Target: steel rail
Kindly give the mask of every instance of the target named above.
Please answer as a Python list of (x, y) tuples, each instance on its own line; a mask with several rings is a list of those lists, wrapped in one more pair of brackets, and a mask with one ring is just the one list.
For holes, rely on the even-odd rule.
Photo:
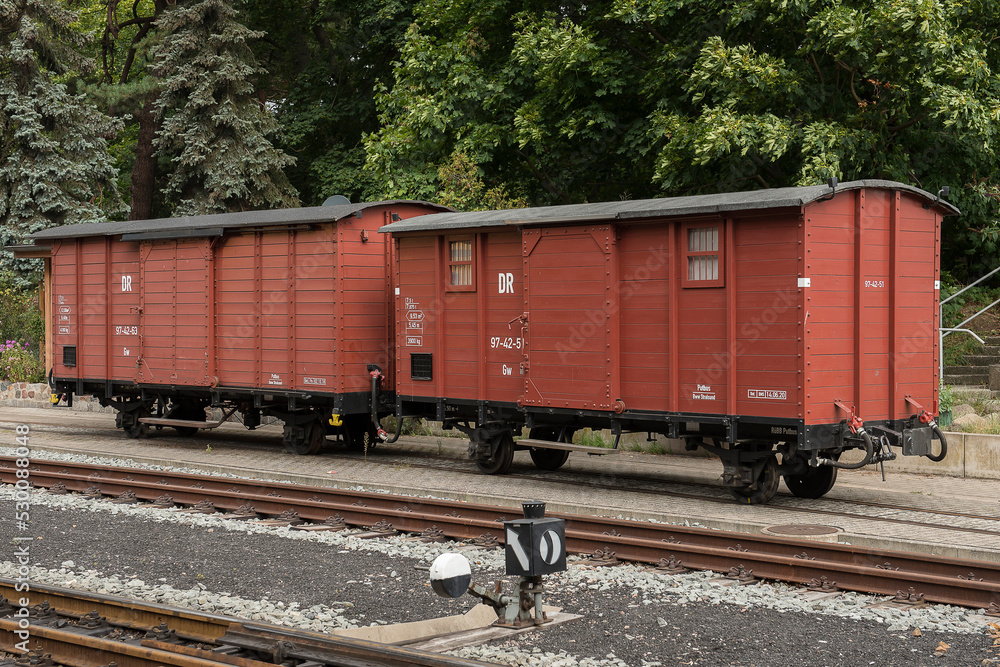
[[(852, 499), (838, 498), (835, 502), (861, 507), (896, 510), (918, 514), (978, 520), (997, 524), (997, 529), (980, 528), (882, 516), (876, 519), (881, 522), (904, 526), (926, 527), (938, 530), (973, 533), (994, 536), (1000, 535), (1000, 516), (913, 507)], [(682, 498), (732, 506), (732, 496), (717, 497), (700, 493), (690, 493), (652, 488), (636, 488), (628, 483), (634, 482), (640, 484), (661, 483), (665, 480), (654, 477), (621, 475), (616, 475), (619, 484), (602, 483), (602, 488), (627, 491), (635, 494), (654, 495), (661, 497)], [(506, 475), (509, 479), (540, 480), (552, 483), (577, 487), (593, 487), (593, 481), (555, 478), (548, 474), (540, 475), (526, 471)], [(827, 509), (814, 505), (807, 507), (781, 505), (780, 509), (785, 512), (796, 513), (821, 514), (838, 518), (872, 518), (861, 514)], [(482, 476), (477, 469), (438, 465), (409, 461), (408, 466), (465, 475)], [(693, 483), (671, 478), (668, 483), (674, 486), (688, 486), (705, 490), (704, 483)], [(367, 459), (367, 465), (380, 466), (398, 466), (397, 460)], [(113, 428), (82, 425), (76, 428), (107, 431), (121, 435)], [(420, 441), (421, 436), (408, 436), (400, 440), (412, 444), (427, 444)], [(65, 428), (54, 422), (30, 422), (35, 425)], [(273, 444), (250, 448), (273, 451)], [(14, 423), (0, 421), (0, 426)], [(244, 441), (242, 446), (245, 450), (247, 445)], [(99, 457), (104, 454), (92, 454)]]
[[(102, 667), (114, 662), (118, 667), (218, 667), (220, 662), (121, 642), (33, 624), (30, 628), (29, 646), (50, 655), (54, 661), (69, 667)], [(20, 653), (15, 647), (19, 640), (17, 632), (22, 631), (17, 620), (0, 619), (0, 649), (12, 653)]]
[(115, 596), (48, 585), (29, 583), (29, 592), (17, 592), (15, 580), (0, 577), (0, 597), (9, 600), (15, 607), (21, 598), (29, 599), (32, 606), (47, 603), (61, 614), (73, 618), (79, 618), (95, 610), (99, 615), (113, 621), (115, 625), (137, 631), (146, 631), (164, 622), (182, 639), (197, 642), (213, 643), (223, 636), (231, 623), (240, 623), (241, 619), (123, 598)]
[[(241, 619), (106, 595), (29, 582), (29, 591), (16, 592), (14, 580), (0, 578), (0, 592), (17, 609), (21, 598), (28, 598), (32, 608), (47, 601), (60, 617), (77, 619), (94, 610), (112, 626), (138, 632), (150, 631), (165, 622), (178, 638), (202, 645), (207, 644), (245, 649), (271, 656), (272, 663), (151, 639), (143, 639), (138, 645), (46, 626), (44, 621), (28, 616), (29, 649), (39, 649), (67, 667), (102, 667), (114, 662), (119, 667), (219, 667), (224, 664), (239, 667), (278, 667), (288, 659), (307, 660), (333, 667), (370, 667), (374, 665), (397, 667), (481, 667), (493, 664), (360, 639), (343, 637), (248, 621)], [(8, 618), (0, 618), (0, 650), (20, 654), (15, 645), (21, 640), (17, 633), (26, 631), (18, 619), (8, 613)]]
[[(912, 590), (928, 601), (983, 608), (1000, 603), (1000, 563), (875, 549), (758, 534), (740, 533), (588, 516), (549, 514), (566, 520), (567, 550), (588, 555), (601, 550), (612, 550), (619, 559), (653, 564), (672, 557), (688, 568), (725, 572), (742, 567), (756, 577), (807, 584), (818, 578), (835, 579), (838, 588), (889, 595)], [(60, 482), (69, 490), (99, 489), (102, 495), (115, 495), (131, 490), (139, 500), (154, 500), (166, 493), (177, 503), (191, 505), (208, 499), (219, 510), (234, 510), (251, 505), (258, 514), (276, 516), (291, 509), (307, 521), (321, 522), (336, 513), (349, 525), (368, 527), (386, 521), (397, 531), (417, 533), (434, 526), (451, 539), (472, 539), (488, 533), (503, 543), (503, 521), (520, 517), (519, 511), (513, 508), (281, 483), (35, 460), (29, 468), (33, 485), (50, 486)], [(0, 457), (0, 480), (10, 483), (15, 479), (12, 459)]]
[(494, 663), (487, 663), (428, 652), (403, 646), (381, 644), (370, 640), (332, 636), (283, 628), (277, 633), (274, 626), (263, 626), (255, 623), (233, 624), (223, 640), (226, 644), (268, 653), (274, 656), (276, 661), (291, 659), (348, 667), (467, 667), (480, 666)]

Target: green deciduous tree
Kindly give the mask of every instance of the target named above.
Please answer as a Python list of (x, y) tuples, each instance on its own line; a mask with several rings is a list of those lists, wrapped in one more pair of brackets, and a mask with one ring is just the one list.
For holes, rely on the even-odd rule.
[[(106, 149), (120, 127), (120, 123), (109, 118), (59, 80), (87, 70), (92, 64), (79, 54), (86, 37), (72, 28), (74, 15), (56, 2), (43, 0), (0, 0), (0, 224), (0, 246), (21, 242), (25, 236), (50, 226), (100, 220), (124, 208), (115, 186), (116, 171)], [(14, 260), (5, 251), (3, 264), (18, 269), (23, 279), (34, 266), (23, 260)]]
[(268, 71), (260, 86), (274, 104), (276, 116), (285, 136), (279, 145), (296, 159), (296, 164), (285, 170), (305, 204), (317, 205), (332, 194), (343, 194), (358, 202), (375, 189), (372, 177), (363, 171), (366, 156), (361, 137), (379, 128), (373, 92), (377, 79), (392, 80), (392, 63), (397, 58), (416, 0), (276, 0), (266, 3), (246, 3), (244, 15), (249, 26), (268, 33), (254, 45), (261, 63)]
[(512, 191), (524, 193), (534, 203), (561, 203), (653, 194), (652, 161), (643, 144), (649, 109), (643, 98), (632, 56), (619, 42), (629, 33), (626, 26), (603, 19), (611, 7), (607, 2), (584, 6), (562, 5), (556, 14), (548, 2), (473, 2), (434, 0), (420, 4), (407, 37), (392, 87), (384, 86), (378, 96), (383, 127), (368, 139), (368, 167), (378, 178), (384, 195), (433, 198), (438, 186), (438, 168), (457, 150), (482, 167), (487, 184), (506, 184)]
[(522, 197), (511, 195), (504, 186), (498, 185), (491, 188), (486, 187), (475, 164), (464, 154), (456, 153), (439, 170), (440, 187), (436, 199), (437, 203), (463, 211), (515, 209), (529, 206), (527, 200)]
[[(685, 106), (659, 109), (651, 116), (657, 159), (654, 180), (667, 191), (706, 190), (706, 186), (739, 187), (750, 178), (763, 186), (810, 184), (834, 175), (841, 179), (884, 178), (910, 183), (934, 192), (944, 185), (951, 185), (952, 199), (966, 214), (945, 224), (946, 265), (960, 265), (974, 252), (981, 264), (997, 247), (988, 234), (996, 228), (996, 201), (984, 194), (997, 179), (998, 122), (1000, 118), (1000, 9), (995, 3), (961, 0), (847, 1), (814, 0), (779, 3), (762, 0), (745, 0), (720, 13), (715, 33), (694, 41), (680, 86)], [(663, 30), (673, 18), (661, 9), (669, 3), (624, 0), (617, 13), (634, 25)]]
[(811, 184), (827, 179), (884, 178), (911, 183), (933, 192), (946, 184), (965, 215), (946, 224), (946, 264), (974, 271), (996, 251), (997, 132), (1000, 108), (1000, 5), (984, 0), (608, 0), (581, 4), (508, 1), (432, 0), (419, 5), (392, 82), (378, 96), (383, 128), (368, 138), (368, 167), (387, 195), (432, 198), (441, 186), (438, 170), (458, 150), (479, 165), (486, 182), (504, 184), (538, 204)]
[(233, 5), (225, 0), (181, 0), (156, 20), (162, 39), (153, 50), (154, 73), (161, 81), (162, 90), (154, 106), (162, 124), (154, 140), (158, 153), (171, 161), (170, 174), (165, 187), (174, 204), (174, 214), (181, 215), (295, 206), (299, 201), (282, 170), (295, 160), (274, 147), (271, 139), (279, 130), (272, 112), (255, 92), (253, 79), (262, 73), (248, 43), (263, 36), (238, 23)]

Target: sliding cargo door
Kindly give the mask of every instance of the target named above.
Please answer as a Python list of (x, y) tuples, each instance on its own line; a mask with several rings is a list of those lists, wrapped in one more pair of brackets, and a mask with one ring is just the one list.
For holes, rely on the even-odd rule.
[(204, 386), (209, 384), (209, 327), (208, 307), (211, 287), (210, 266), (210, 245), (207, 239), (143, 241), (140, 248), (140, 358), (138, 362), (138, 382), (146, 384)]
[(521, 370), (524, 377), (524, 402), (526, 406), (571, 409), (612, 409), (618, 400), (617, 372), (612, 362), (618, 346), (618, 315), (613, 285), (617, 278), (616, 253), (614, 234), (608, 226), (524, 230), (523, 241), (525, 308), (522, 325), (525, 348), (524, 363)]
[(330, 393), (338, 388), (338, 367), (336, 362), (338, 326), (337, 315), (341, 307), (337, 297), (335, 271), (337, 253), (331, 225), (326, 224), (313, 230), (270, 230), (227, 235), (214, 245), (215, 335), (216, 372), (220, 386), (287, 391), (297, 389)]

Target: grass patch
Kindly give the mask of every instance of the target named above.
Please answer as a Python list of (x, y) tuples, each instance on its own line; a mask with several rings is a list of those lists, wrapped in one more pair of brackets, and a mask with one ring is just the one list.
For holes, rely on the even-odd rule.
[(614, 442), (613, 438), (606, 438), (603, 431), (594, 431), (590, 428), (585, 428), (574, 433), (573, 443), (584, 446), (603, 448), (609, 449), (613, 448)]
[(1000, 411), (1000, 400), (993, 397), (989, 397), (980, 395), (970, 397), (967, 403), (975, 410), (978, 415), (984, 416)]

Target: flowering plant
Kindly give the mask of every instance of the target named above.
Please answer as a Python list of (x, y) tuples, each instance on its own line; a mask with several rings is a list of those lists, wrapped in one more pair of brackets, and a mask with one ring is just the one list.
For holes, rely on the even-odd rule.
[(29, 348), (28, 344), (12, 340), (8, 340), (0, 346), (0, 379), (19, 382), (40, 382), (44, 380), (44, 369), (38, 358)]
[(39, 304), (40, 294), (36, 288), (17, 287), (15, 276), (5, 269), (0, 269), (0, 340), (14, 340), (27, 343), (30, 348), (37, 351), (44, 342), (44, 322)]

